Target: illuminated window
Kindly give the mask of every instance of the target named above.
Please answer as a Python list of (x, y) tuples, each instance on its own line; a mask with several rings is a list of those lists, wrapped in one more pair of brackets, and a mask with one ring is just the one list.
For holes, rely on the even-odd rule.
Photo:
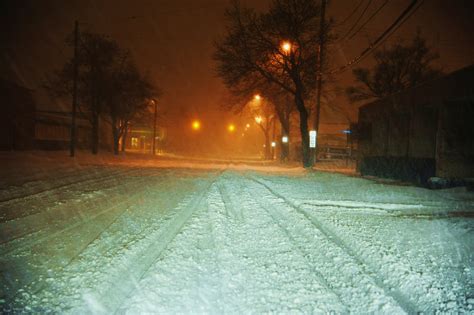
[(132, 148), (138, 148), (138, 138), (134, 137), (132, 137), (131, 140), (131, 144)]

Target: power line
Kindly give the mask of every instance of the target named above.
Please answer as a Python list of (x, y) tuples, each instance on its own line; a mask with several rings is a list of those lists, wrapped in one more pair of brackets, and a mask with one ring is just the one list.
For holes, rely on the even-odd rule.
[(369, 18), (348, 38), (351, 39), (366, 25), (384, 8), (389, 1), (390, 0), (386, 0)]
[[(374, 49), (378, 47), (382, 44), (393, 34), (409, 19), (412, 15), (414, 15), (421, 6), (423, 4), (424, 0), (421, 0), (418, 6), (416, 7), (404, 18), (402, 20), (393, 30), (388, 33), (391, 33), (387, 35), (386, 38), (381, 39), (381, 40)], [(416, 2), (418, 1), (413, 1)], [(399, 36), (401, 36), (400, 34)]]
[(362, 4), (364, 1), (365, 0), (360, 0), (356, 7), (354, 9), (342, 22), (338, 23), (337, 27), (338, 26), (340, 26), (346, 23), (356, 12)]
[(331, 71), (329, 71), (329, 74), (337, 74), (343, 72), (350, 67), (359, 62), (367, 55), (379, 46), (386, 40), (402, 25), (414, 14), (423, 3), (423, 0), (421, 0), (420, 4), (414, 9), (413, 9), (418, 2), (418, 0), (413, 0), (410, 4), (391, 25), (371, 44), (365, 49), (355, 58), (345, 65)]
[(224, 2), (220, 3), (211, 3), (185, 8), (173, 8), (166, 10), (161, 11), (157, 11), (152, 14), (156, 15), (162, 15), (183, 14), (188, 14), (189, 12), (193, 12), (210, 9), (215, 8), (225, 7), (227, 3)]
[(340, 40), (339, 38), (339, 41), (343, 41), (352, 31), (357, 25), (360, 21), (367, 11), (372, 2), (372, 0), (369, 0), (367, 4), (359, 17), (352, 26)]

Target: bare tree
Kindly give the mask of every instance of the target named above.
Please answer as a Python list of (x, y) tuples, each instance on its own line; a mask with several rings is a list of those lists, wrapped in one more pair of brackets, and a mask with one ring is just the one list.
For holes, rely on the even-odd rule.
[[(292, 101), (291, 94), (277, 86), (273, 86), (273, 88), (266, 89), (268, 94), (268, 98), (273, 105), (275, 113), (277, 118), (280, 123), (281, 135), (279, 143), (280, 143), (281, 153), (280, 157), (281, 161), (288, 161), (290, 157), (289, 146), (289, 139), (291, 139), (290, 129), (291, 117), (296, 109), (294, 104)], [(286, 143), (282, 141), (282, 137), (286, 137), (287, 139)]]
[[(270, 150), (268, 146), (270, 143), (270, 125), (279, 120), (282, 136), (290, 137), (290, 123), (291, 115), (296, 111), (291, 95), (285, 90), (276, 85), (272, 85), (267, 81), (264, 80), (260, 81), (253, 81), (249, 83), (249, 87), (240, 87), (240, 91), (234, 93), (224, 101), (222, 106), (226, 109), (232, 110), (236, 113), (240, 113), (247, 110), (251, 115), (253, 120), (259, 115), (262, 119), (263, 123), (259, 124), (265, 136), (265, 143), (266, 147), (265, 154), (266, 158), (270, 156)], [(285, 161), (289, 159), (289, 143), (281, 144), (281, 160)], [(258, 95), (262, 99), (256, 102), (255, 96)], [(268, 127), (268, 131), (266, 125), (269, 121), (271, 123)]]
[(281, 88), (292, 96), (295, 107), (299, 112), (303, 162), (304, 167), (311, 167), (311, 158), (309, 150), (309, 143), (308, 124), (309, 112), (305, 103), (311, 91), (315, 88), (317, 53), (319, 43), (320, 15), (319, 1), (311, 0), (273, 0), (268, 12), (259, 14), (250, 9), (243, 8), (236, 2), (227, 10), (226, 15), (229, 23), (225, 37), (216, 43), (216, 49), (214, 57), (218, 64), (217, 70), (227, 86), (235, 91), (241, 88), (244, 90), (253, 84), (269, 84)]
[[(99, 148), (99, 118), (109, 97), (110, 89), (110, 74), (120, 57), (120, 49), (118, 45), (115, 41), (104, 35), (87, 32), (83, 32), (79, 35), (78, 60), (78, 99), (79, 108), (90, 121), (92, 128), (92, 153), (97, 155)], [(46, 88), (55, 95), (61, 97), (72, 95), (74, 59), (71, 59), (65, 63), (60, 71), (55, 72), (46, 84)], [(72, 35), (65, 42), (70, 46), (75, 45)]]
[(148, 104), (153, 97), (157, 97), (158, 91), (154, 89), (148, 78), (143, 76), (131, 59), (128, 53), (124, 53), (121, 62), (116, 65), (116, 70), (111, 72), (112, 76), (109, 80), (110, 85), (110, 90), (108, 94), (107, 108), (111, 121), (113, 140), (113, 146), (114, 154), (118, 155), (119, 149), (119, 142), (122, 137), (122, 143), (125, 143), (129, 123), (135, 118), (147, 113), (149, 108)]
[[(141, 74), (131, 58), (129, 53), (121, 49), (115, 41), (104, 35), (87, 32), (82, 32), (79, 37), (78, 58), (78, 90), (79, 108), (91, 122), (92, 130), (92, 152), (97, 155), (99, 148), (99, 127), (100, 117), (109, 117), (112, 128), (114, 153), (118, 154), (118, 145), (121, 137), (126, 137), (127, 127), (130, 121), (147, 110), (147, 102), (152, 96), (156, 97), (158, 93), (147, 78)], [(63, 97), (72, 95), (73, 67), (73, 60), (68, 60), (60, 71), (55, 72), (45, 87), (56, 96)], [(72, 36), (66, 40), (69, 45), (73, 45)]]
[(353, 70), (356, 81), (360, 84), (346, 88), (346, 94), (351, 102), (355, 102), (383, 98), (439, 76), (442, 72), (432, 66), (432, 62), (438, 58), (437, 54), (432, 52), (418, 32), (410, 44), (406, 45), (398, 43), (389, 48), (384, 48), (375, 52), (374, 56), (376, 64), (372, 70), (365, 68), (357, 68)]
[(92, 153), (97, 154), (99, 150), (99, 128), (100, 116), (103, 112), (110, 93), (109, 84), (110, 73), (120, 57), (120, 49), (117, 43), (108, 36), (86, 32), (80, 34), (79, 57), (79, 77), (82, 82), (84, 97), (87, 102), (79, 103), (90, 115), (92, 127)]
[(255, 121), (264, 135), (265, 140), (264, 149), (264, 156), (266, 160), (272, 159), (271, 150), (271, 129), (275, 121), (275, 113), (273, 104), (266, 98), (261, 98), (259, 94), (258, 96), (251, 101), (247, 103), (247, 109), (250, 114), (255, 120)]

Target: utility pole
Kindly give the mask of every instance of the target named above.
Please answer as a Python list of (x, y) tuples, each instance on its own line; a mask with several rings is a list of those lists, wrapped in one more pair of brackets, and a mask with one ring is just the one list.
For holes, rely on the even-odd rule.
[(78, 47), (79, 27), (77, 19), (75, 22), (74, 37), (74, 45), (73, 78), (72, 113), (71, 112), (72, 117), (71, 124), (71, 129), (70, 136), (71, 134), (70, 145), (70, 156), (73, 157), (75, 156), (76, 139), (77, 139), (76, 130), (76, 121), (77, 99), (77, 92), (78, 70)]
[(152, 150), (152, 154), (155, 155), (156, 135), (156, 129), (157, 111), (157, 102), (153, 99), (152, 101), (154, 105), (154, 117), (153, 134)]
[(316, 132), (316, 147), (314, 153), (313, 162), (317, 162), (317, 155), (319, 144), (317, 140), (319, 133), (320, 116), (321, 108), (322, 81), (322, 70), (324, 53), (325, 27), (325, 18), (326, 4), (326, 0), (321, 0), (321, 10), (320, 25), (319, 44), (317, 66), (317, 89), (316, 110), (313, 127)]
[(274, 113), (273, 118), (273, 126), (272, 143), (272, 160), (276, 159), (275, 158), (276, 146), (277, 141), (276, 140), (276, 118)]

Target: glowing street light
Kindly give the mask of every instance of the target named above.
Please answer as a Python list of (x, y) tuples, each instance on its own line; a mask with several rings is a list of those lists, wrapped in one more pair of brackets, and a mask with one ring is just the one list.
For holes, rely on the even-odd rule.
[(254, 99), (258, 101), (261, 100), (261, 96), (258, 94), (257, 93), (254, 97)]
[(232, 133), (234, 132), (236, 128), (234, 124), (229, 124), (227, 130), (228, 128), (228, 131)]
[(255, 116), (255, 120), (257, 124), (260, 124), (262, 121), (262, 117), (261, 116), (257, 116), (256, 118)]
[(271, 145), (273, 148), (276, 147), (276, 142), (274, 141), (272, 141)]
[(284, 41), (281, 45), (282, 50), (287, 53), (291, 51), (292, 47), (291, 43), (287, 41)]
[(246, 128), (250, 128), (250, 124), (248, 122), (246, 125)]
[(192, 123), (192, 129), (196, 131), (200, 129), (201, 125), (200, 121), (198, 120), (194, 120)]
[(288, 143), (288, 137), (287, 136), (283, 136), (282, 139), (282, 143)]

